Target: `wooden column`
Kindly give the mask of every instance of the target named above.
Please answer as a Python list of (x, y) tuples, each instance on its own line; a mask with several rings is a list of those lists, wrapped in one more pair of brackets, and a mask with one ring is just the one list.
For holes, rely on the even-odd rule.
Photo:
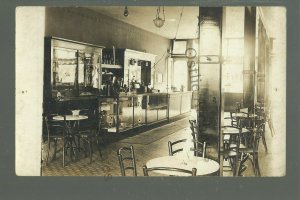
[(243, 82), (243, 107), (253, 107), (254, 105), (255, 99), (255, 95), (256, 91), (255, 90), (255, 41), (256, 19), (256, 8), (254, 7), (245, 7), (245, 15), (244, 36), (245, 34), (244, 41), (244, 61)]

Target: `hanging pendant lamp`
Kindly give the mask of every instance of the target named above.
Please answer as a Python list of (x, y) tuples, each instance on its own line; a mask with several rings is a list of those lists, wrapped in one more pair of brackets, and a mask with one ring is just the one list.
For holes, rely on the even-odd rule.
[(164, 7), (163, 8), (163, 18), (160, 17), (160, 5), (157, 9), (156, 17), (153, 21), (155, 26), (159, 28), (161, 28), (164, 24), (165, 20)]

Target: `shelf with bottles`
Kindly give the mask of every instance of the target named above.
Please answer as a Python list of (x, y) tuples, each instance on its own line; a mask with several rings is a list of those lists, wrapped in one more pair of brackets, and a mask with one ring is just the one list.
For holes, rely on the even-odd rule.
[(102, 68), (108, 68), (119, 69), (123, 69), (124, 61), (124, 50), (120, 49), (115, 49), (114, 47), (111, 49), (107, 48), (103, 49), (102, 56)]

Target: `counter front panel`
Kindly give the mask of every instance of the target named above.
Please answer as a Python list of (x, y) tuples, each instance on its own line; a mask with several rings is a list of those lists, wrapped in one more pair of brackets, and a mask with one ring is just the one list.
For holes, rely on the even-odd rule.
[(175, 117), (188, 112), (191, 110), (191, 92), (179, 92), (177, 93), (156, 93), (134, 94), (129, 94), (120, 96), (117, 98), (108, 98), (100, 97), (100, 109), (105, 115), (103, 118), (105, 119), (103, 125), (108, 132), (122, 132), (130, 130), (134, 128), (145, 126), (158, 122), (166, 120), (170, 118)]

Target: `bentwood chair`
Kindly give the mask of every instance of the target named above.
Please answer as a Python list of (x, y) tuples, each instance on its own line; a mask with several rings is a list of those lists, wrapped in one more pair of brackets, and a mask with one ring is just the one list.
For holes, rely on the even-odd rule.
[(136, 162), (135, 159), (134, 149), (132, 145), (129, 147), (123, 147), (118, 149), (117, 153), (120, 167), (121, 173), (122, 176), (126, 176), (126, 171), (128, 170), (132, 171), (132, 176), (137, 176)]
[(173, 174), (179, 173), (183, 173), (187, 175), (187, 176), (191, 175), (189, 176), (196, 176), (197, 172), (197, 169), (196, 168), (192, 168), (191, 172), (190, 170), (189, 170), (177, 168), (167, 167), (157, 167), (147, 168), (146, 164), (145, 166), (144, 164), (143, 169), (144, 176), (149, 176), (149, 172), (151, 172), (158, 173), (158, 175), (160, 171), (170, 171), (175, 173)]
[(260, 120), (256, 122), (257, 123), (257, 127), (262, 126), (261, 128), (262, 128), (261, 132), (261, 136), (262, 140), (265, 150), (265, 152), (268, 152), (268, 149), (266, 141), (265, 132), (265, 125), (266, 123), (264, 119)]
[(242, 153), (240, 159), (239, 168), (238, 166), (237, 172), (237, 176), (244, 176), (243, 173), (245, 170), (246, 172), (247, 166), (245, 163), (249, 158), (249, 154), (246, 154)]
[(254, 174), (257, 176), (261, 176), (260, 172), (258, 156), (259, 150), (258, 152), (259, 143), (263, 133), (264, 129), (265, 123), (261, 123), (252, 133), (252, 138), (251, 143), (248, 147), (239, 149), (240, 153), (243, 154), (249, 155), (248, 159), (251, 161), (253, 168)]
[(272, 114), (270, 108), (270, 104), (267, 105), (269, 106), (262, 108), (261, 106), (259, 107), (262, 111), (263, 109), (262, 115), (264, 120), (266, 124), (268, 124), (272, 138), (275, 134), (275, 132), (272, 120)]
[(236, 112), (234, 112), (230, 111), (231, 126), (234, 127), (238, 127), (238, 121), (236, 117), (235, 116)]
[(64, 116), (64, 121), (57, 121), (53, 120), (53, 117), (56, 115), (46, 115), (48, 116), (44, 116), (44, 129), (46, 133), (43, 138), (47, 140), (47, 153), (45, 163), (47, 164), (49, 161), (49, 156), (51, 149), (51, 142), (54, 142), (54, 150), (53, 159), (57, 158), (56, 157), (57, 149), (58, 144), (57, 146), (58, 141), (62, 141), (62, 165), (64, 168), (65, 164), (65, 147), (67, 139), (68, 136), (66, 132), (65, 122), (65, 118)]
[(101, 119), (100, 115), (97, 115), (97, 111), (95, 110), (89, 110), (85, 109), (87, 110), (80, 110), (80, 115), (84, 115), (88, 116), (88, 119), (80, 121), (80, 124), (78, 124), (77, 131), (77, 139), (78, 147), (81, 149), (80, 143), (83, 142), (83, 148), (86, 158), (88, 153), (90, 159), (90, 163), (92, 163), (93, 149), (93, 145), (96, 140), (96, 143), (97, 147), (100, 157), (102, 157), (102, 154), (100, 146), (101, 133), (100, 132)]
[[(236, 127), (228, 126), (231, 128), (237, 129), (238, 134), (234, 134), (226, 135), (230, 137), (225, 141), (224, 139), (224, 149), (222, 153), (225, 160), (228, 160), (230, 165), (230, 170), (232, 170), (233, 176), (237, 176), (238, 175), (240, 152), (240, 147), (244, 145), (241, 144), (242, 128), (240, 127)], [(240, 124), (240, 122), (236, 123), (239, 124)]]
[[(245, 119), (241, 120), (241, 126), (244, 128), (246, 128), (252, 132), (258, 128), (256, 127), (260, 127), (261, 125), (261, 136), (262, 140), (265, 150), (265, 152), (268, 152), (267, 143), (266, 144), (265, 129), (265, 122), (264, 118), (256, 117), (257, 118), (253, 118), (247, 117), (249, 118), (243, 118)], [(250, 134), (247, 135), (251, 137), (249, 138), (248, 138), (244, 136), (244, 142), (246, 145), (247, 146), (248, 141), (252, 139), (252, 135)]]
[(175, 142), (168, 141), (168, 145), (169, 153), (170, 156), (174, 156), (176, 154), (180, 152), (183, 152), (184, 148), (182, 147), (187, 144), (185, 143), (191, 141), (193, 144), (193, 148), (192, 146), (189, 150), (194, 152), (194, 156), (201, 157), (203, 157), (203, 159), (206, 155), (206, 142), (199, 142), (195, 140), (181, 139), (182, 140), (173, 141)]

